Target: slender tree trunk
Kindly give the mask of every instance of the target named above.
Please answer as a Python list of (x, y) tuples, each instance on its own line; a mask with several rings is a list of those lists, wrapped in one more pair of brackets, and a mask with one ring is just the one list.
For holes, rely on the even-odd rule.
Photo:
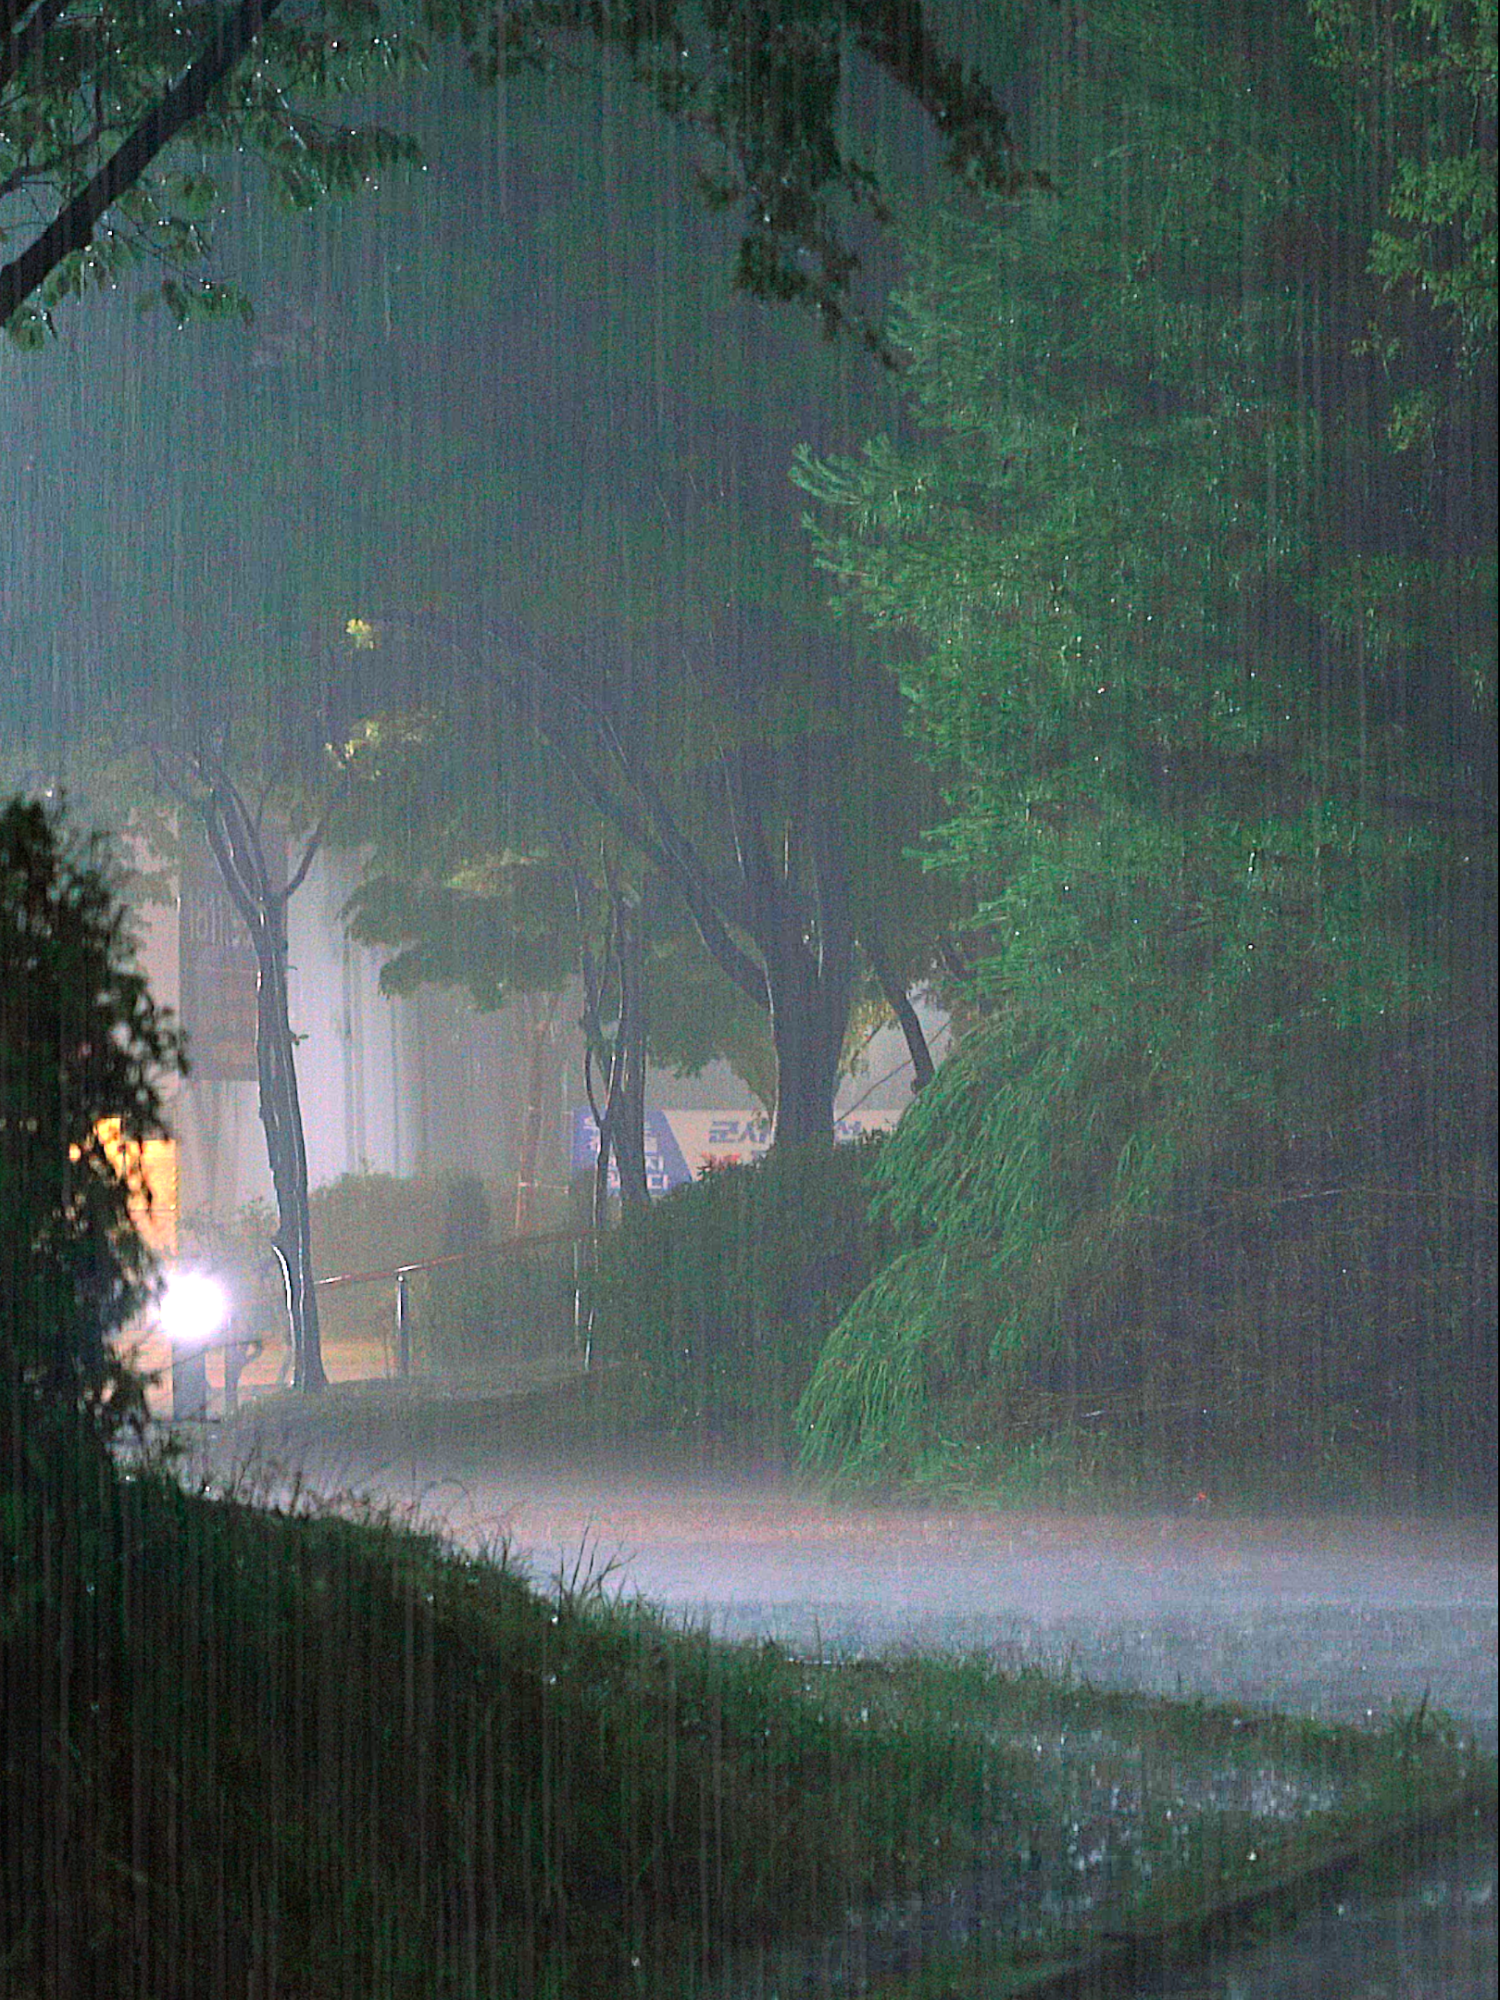
[(521, 1236), (529, 1233), (534, 1223), (536, 1175), (547, 1086), (552, 1079), (548, 1057), (552, 1044), (559, 995), (551, 995), (543, 1021), (528, 1020), (527, 1101), (523, 1123), (514, 1226), (514, 1235)]
[[(648, 1016), (645, 982), (645, 942), (655, 904), (649, 876), (634, 908), (605, 863), (610, 914), (602, 968), (595, 964), (583, 915), (586, 899), (581, 874), (575, 870), (575, 898), (579, 915), (580, 965), (586, 1002), (582, 1025), (586, 1036), (585, 1087), (599, 1133), (593, 1196), (593, 1224), (596, 1234), (606, 1222), (610, 1159), (618, 1166), (623, 1208), (638, 1208), (650, 1203), (645, 1163), (645, 1101)], [(618, 998), (618, 1019), (612, 1040), (603, 1030), (604, 1000), (612, 962)], [(603, 1073), (606, 1093), (602, 1107), (594, 1094), (593, 1069), (596, 1061)]]
[(259, 1104), (279, 1218), (271, 1241), (282, 1269), (293, 1343), (295, 1387), (310, 1391), (326, 1386), (311, 1255), (308, 1168), (288, 1006), (286, 917), (290, 898), (306, 877), (322, 838), (323, 820), (308, 841), (298, 867), (283, 888), (271, 885), (258, 813), (253, 815), (224, 769), (221, 756), (201, 752), (188, 766), (205, 788), (198, 798), (180, 790), (199, 816), (229, 894), (247, 928), (257, 959), (257, 1059)]
[(173, 86), (166, 91), (86, 184), (79, 188), (51, 222), (24, 252), (0, 269), (0, 324), (4, 323), (69, 253), (87, 246), (100, 219), (137, 181), (164, 147), (206, 108), (215, 89), (243, 58), (283, 0), (242, 0), (241, 6), (220, 19), (199, 57)]
[(606, 1217), (609, 1165), (612, 1157), (618, 1169), (622, 1208), (640, 1208), (650, 1203), (645, 1164), (645, 1103), (647, 1016), (644, 989), (644, 920), (642, 910), (631, 910), (622, 894), (611, 888), (611, 933), (619, 995), (619, 1015), (612, 1043), (604, 1037), (597, 988), (590, 1000), (590, 1019), (586, 1026), (592, 1047), (607, 1061), (605, 1102), (602, 1109), (591, 1102), (600, 1135), (594, 1194), (594, 1228), (602, 1229)]
[(282, 1268), (294, 1345), (293, 1387), (312, 1391), (326, 1386), (310, 1242), (310, 1205), (305, 1141), (288, 1008), (285, 903), (273, 899), (254, 934), (259, 972), (257, 999), (257, 1061), (259, 1076), (259, 1106), (278, 1209), (278, 1224), (271, 1240)]
[(619, 955), (622, 1002), (617, 1034), (620, 1057), (618, 1095), (611, 1098), (611, 1137), (620, 1177), (622, 1206), (636, 1210), (650, 1205), (645, 1156), (646, 1047), (649, 1020), (645, 992), (645, 937), (648, 920), (643, 887), (642, 905), (633, 911), (624, 909), (619, 930)]

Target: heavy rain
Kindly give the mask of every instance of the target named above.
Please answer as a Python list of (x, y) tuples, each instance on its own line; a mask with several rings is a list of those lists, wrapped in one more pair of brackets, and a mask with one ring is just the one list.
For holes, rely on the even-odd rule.
[(1496, 0), (2, 0), (0, 37), (0, 2000), (495, 2000), (1488, 1995), (1496, 1991)]

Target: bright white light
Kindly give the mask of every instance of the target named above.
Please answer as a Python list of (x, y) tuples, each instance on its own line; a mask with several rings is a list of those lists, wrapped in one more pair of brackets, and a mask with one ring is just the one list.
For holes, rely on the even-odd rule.
[(229, 1315), (229, 1297), (222, 1284), (207, 1273), (185, 1270), (175, 1272), (167, 1281), (159, 1303), (158, 1316), (162, 1329), (174, 1345), (191, 1347), (208, 1343)]

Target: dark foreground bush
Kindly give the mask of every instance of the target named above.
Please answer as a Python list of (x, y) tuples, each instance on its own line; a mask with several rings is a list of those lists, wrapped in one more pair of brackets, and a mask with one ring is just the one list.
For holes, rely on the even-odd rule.
[(138, 1392), (114, 1359), (109, 1341), (145, 1302), (153, 1264), (134, 1224), (133, 1206), (148, 1199), (140, 1148), (164, 1136), (160, 1085), (182, 1054), (170, 1017), (156, 1007), (135, 961), (135, 939), (114, 887), (114, 862), (103, 836), (75, 837), (59, 812), (17, 797), (0, 807), (0, 1372), (13, 1371), (54, 1403), (82, 1403), (119, 1421), (139, 1405)]
[(292, 1518), (190, 1494), (162, 1476), (119, 1477), (91, 1442), (66, 1450), (8, 1456), (0, 1503), (0, 1994), (165, 2000), (441, 2000), (448, 1994), (518, 2000), (704, 1994), (729, 1954), (772, 1937), (838, 1927), (848, 1906), (929, 1886), (1008, 1833), (1009, 1787), (994, 1753), (958, 1755), (942, 1718), (877, 1727), (827, 1713), (803, 1692), (804, 1669), (772, 1652), (730, 1651), (575, 1591), (546, 1598), (501, 1565), (460, 1560), (419, 1536), (335, 1518)]
[(754, 1165), (723, 1168), (671, 1193), (646, 1211), (632, 1211), (602, 1244), (594, 1293), (594, 1358), (603, 1364), (624, 1363), (645, 1421), (668, 1430), (783, 1452), (792, 1446), (792, 1416), (827, 1334), (872, 1274), (874, 1247), (868, 1215), (871, 1171), (880, 1141), (871, 1139), (827, 1150), (773, 1151)]

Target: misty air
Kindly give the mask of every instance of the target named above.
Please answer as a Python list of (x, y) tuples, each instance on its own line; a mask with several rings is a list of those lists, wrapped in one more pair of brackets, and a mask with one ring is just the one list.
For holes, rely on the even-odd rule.
[(1352, 2000), (1486, 2000), (1497, 1987), (1496, 0), (528, 0), (7, 0), (0, 39), (0, 2000)]

